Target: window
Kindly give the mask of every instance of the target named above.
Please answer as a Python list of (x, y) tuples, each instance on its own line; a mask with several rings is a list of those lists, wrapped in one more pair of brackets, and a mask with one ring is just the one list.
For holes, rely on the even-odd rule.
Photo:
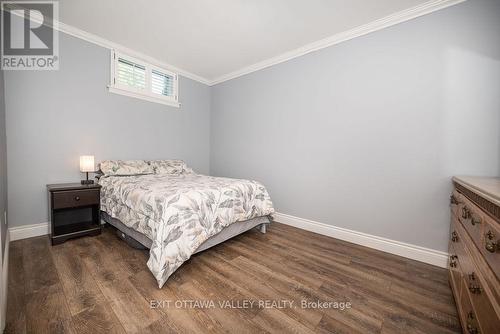
[(177, 74), (171, 72), (126, 55), (113, 51), (111, 58), (111, 83), (109, 87), (109, 91), (115, 93), (178, 107), (178, 78)]
[(145, 66), (142, 66), (121, 58), (119, 58), (117, 62), (117, 67), (116, 80), (118, 84), (137, 89), (145, 89), (146, 83), (146, 71)]

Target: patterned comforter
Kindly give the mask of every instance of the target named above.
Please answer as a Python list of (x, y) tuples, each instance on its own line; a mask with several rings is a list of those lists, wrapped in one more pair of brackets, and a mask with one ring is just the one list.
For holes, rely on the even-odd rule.
[(134, 176), (103, 176), (98, 183), (102, 185), (101, 198), (101, 209), (114, 218), (118, 219), (129, 227), (147, 236), (152, 242), (149, 259), (147, 264), (161, 288), (169, 277), (183, 262), (187, 261), (190, 257), (203, 242), (220, 232), (224, 228), (233, 223), (271, 214), (275, 212), (269, 194), (263, 185), (255, 181), (213, 177), (196, 174), (169, 175), (165, 174), (153, 174)]

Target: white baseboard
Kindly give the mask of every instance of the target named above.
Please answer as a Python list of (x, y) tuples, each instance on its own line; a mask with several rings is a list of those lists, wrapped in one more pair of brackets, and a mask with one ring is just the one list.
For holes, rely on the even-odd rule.
[(45, 235), (49, 234), (49, 224), (47, 221), (46, 223), (42, 223), (9, 228), (10, 240), (13, 241), (34, 237)]
[(335, 238), (400, 256), (426, 263), (440, 267), (446, 268), (448, 260), (448, 253), (406, 243), (368, 234), (305, 219), (280, 213), (273, 214), (275, 221), (288, 225), (309, 231)]
[(5, 242), (5, 252), (3, 255), (3, 265), (1, 266), (0, 293), (0, 333), (2, 333), (5, 328), (6, 322), (7, 297), (8, 291), (8, 276), (9, 256), (9, 252), (10, 234), (11, 233), (7, 232)]
[[(320, 234), (357, 244), (404, 257), (437, 266), (447, 268), (448, 257), (448, 253), (415, 245), (393, 240), (348, 229), (326, 224), (281, 213), (274, 213), (275, 220), (281, 223)], [(49, 234), (49, 223), (35, 224), (9, 228), (10, 240), (12, 241)]]

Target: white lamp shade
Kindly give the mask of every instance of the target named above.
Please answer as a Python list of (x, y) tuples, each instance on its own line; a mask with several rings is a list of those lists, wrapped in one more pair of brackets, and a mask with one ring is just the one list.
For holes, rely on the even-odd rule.
[(80, 171), (83, 172), (93, 172), (95, 171), (94, 156), (80, 156)]

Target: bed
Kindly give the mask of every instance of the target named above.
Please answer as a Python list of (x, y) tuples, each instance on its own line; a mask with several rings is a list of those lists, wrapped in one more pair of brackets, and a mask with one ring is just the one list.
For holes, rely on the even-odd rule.
[(206, 249), (257, 226), (261, 226), (261, 231), (265, 232), (265, 226), (271, 222), (270, 216), (274, 211), (273, 204), (265, 187), (256, 181), (206, 176), (193, 172), (182, 160), (164, 160), (152, 161), (135, 160), (131, 161), (103, 161), (100, 165), (101, 175), (98, 182), (101, 186), (101, 202), (102, 218), (108, 223), (114, 226), (122, 233), (149, 249), (150, 255), (147, 265), (157, 281), (160, 288), (164, 285), (170, 275), (195, 253)]

